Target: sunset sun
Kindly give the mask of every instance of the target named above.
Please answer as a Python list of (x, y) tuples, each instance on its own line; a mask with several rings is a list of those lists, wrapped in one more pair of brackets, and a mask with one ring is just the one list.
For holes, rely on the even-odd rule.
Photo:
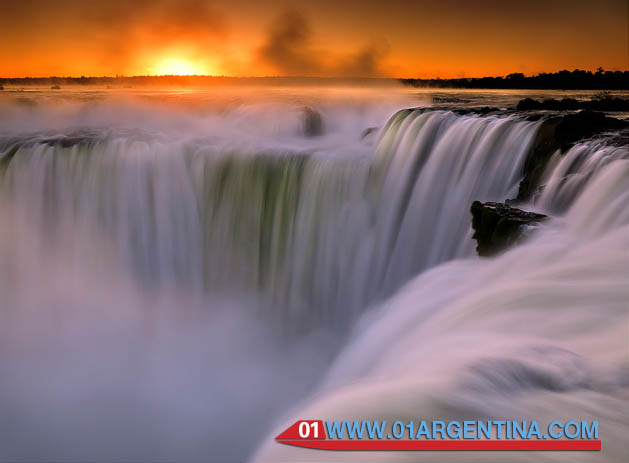
[(190, 75), (196, 75), (207, 74), (199, 66), (186, 59), (178, 58), (167, 58), (158, 62), (153, 71), (152, 74), (157, 75), (177, 75), (181, 76)]

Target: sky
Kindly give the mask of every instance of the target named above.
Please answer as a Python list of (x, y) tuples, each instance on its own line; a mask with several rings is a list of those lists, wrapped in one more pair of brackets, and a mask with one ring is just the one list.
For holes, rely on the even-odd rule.
[(513, 72), (521, 72), (528, 75), (565, 69), (605, 70), (629, 70), (629, 13), (627, 0), (377, 0), (256, 1), (248, 0), (213, 1), (199, 0), (19, 0), (0, 0), (0, 77), (195, 74), (243, 76), (266, 76), (270, 75), (450, 78), (506, 75)]

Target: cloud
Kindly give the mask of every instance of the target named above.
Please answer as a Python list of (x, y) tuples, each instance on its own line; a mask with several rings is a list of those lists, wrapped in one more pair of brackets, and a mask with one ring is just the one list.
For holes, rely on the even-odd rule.
[(376, 76), (380, 76), (388, 74), (383, 69), (381, 61), (385, 58), (389, 51), (389, 43), (385, 40), (380, 41), (375, 41), (371, 44), (360, 51), (356, 55), (349, 57), (346, 64), (341, 64), (339, 70), (341, 74), (349, 76), (363, 77)]
[(202, 0), (111, 0), (107, 2), (88, 2), (76, 0), (58, 0), (54, 2), (39, 0), (24, 0), (6, 5), (0, 15), (0, 27), (11, 35), (15, 34), (19, 37), (27, 55), (32, 55), (31, 60), (41, 60), (42, 55), (62, 50), (76, 61), (80, 59), (82, 67), (113, 68), (123, 72), (136, 64), (143, 54), (168, 47), (185, 46), (190, 48), (207, 49), (224, 40), (229, 32), (223, 14), (210, 3)]
[[(86, 2), (82, 0), (23, 0), (8, 3), (0, 15), (0, 28), (10, 37), (16, 37), (9, 45), (0, 43), (0, 56), (7, 58), (0, 65), (0, 74), (59, 74), (66, 75), (139, 74), (152, 72), (157, 61), (173, 56), (200, 63), (209, 70), (240, 75), (261, 75), (265, 74), (315, 76), (382, 76), (391, 74), (394, 70), (383, 65), (389, 49), (386, 41), (368, 41), (352, 44), (341, 43), (338, 48), (326, 42), (319, 44), (307, 16), (299, 9), (282, 10), (260, 38), (254, 38), (251, 33), (238, 33), (249, 24), (242, 18), (235, 20), (230, 9), (218, 3), (204, 0), (112, 0), (106, 2)], [(247, 11), (251, 14), (255, 9), (252, 5)]]
[(315, 47), (312, 42), (312, 31), (308, 21), (304, 14), (294, 8), (282, 12), (272, 24), (263, 45), (258, 49), (257, 58), (260, 63), (269, 67), (279, 74), (307, 76), (315, 75), (322, 76), (336, 76), (369, 77), (386, 75), (381, 61), (388, 54), (389, 48), (387, 41), (374, 41), (351, 55), (338, 55), (327, 50)]
[(268, 64), (276, 70), (282, 73), (297, 75), (316, 73), (322, 70), (322, 66), (315, 57), (315, 53), (310, 47), (310, 39), (311, 33), (309, 25), (305, 17), (299, 12), (295, 10), (286, 10), (272, 23), (267, 39), (259, 50), (259, 59)]
[(43, 0), (24, 0), (20, 2), (13, 2), (3, 7), (3, 20), (0, 16), (0, 24), (20, 28), (28, 27), (32, 33), (38, 32), (34, 26), (45, 25), (47, 34), (63, 35), (63, 32), (73, 34), (74, 30), (66, 30), (71, 26), (88, 38), (104, 33), (120, 33), (124, 35), (140, 30), (156, 37), (173, 34), (196, 35), (219, 35), (225, 32), (223, 17), (212, 5), (202, 0), (111, 0), (107, 2), (100, 2), (96, 5), (82, 0), (58, 0), (54, 2)]

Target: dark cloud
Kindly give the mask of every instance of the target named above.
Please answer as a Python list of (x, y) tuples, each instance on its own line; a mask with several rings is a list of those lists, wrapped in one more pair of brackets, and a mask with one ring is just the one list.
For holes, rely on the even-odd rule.
[(214, 8), (213, 4), (203, 0), (110, 0), (106, 2), (86, 2), (82, 0), (58, 0), (53, 2), (48, 0), (23, 0), (19, 2), (7, 2), (2, 8), (0, 23), (22, 27), (46, 24), (47, 32), (51, 31), (60, 32), (69, 26), (79, 27), (84, 34), (100, 33), (95, 28), (119, 30), (123, 33), (141, 29), (155, 36), (173, 33), (214, 35), (223, 33), (225, 29), (222, 15)]
[(258, 51), (258, 60), (276, 70), (278, 74), (295, 75), (324, 75), (363, 77), (380, 76), (384, 74), (381, 61), (388, 53), (389, 47), (386, 41), (372, 43), (349, 56), (339, 56), (325, 50), (314, 47), (312, 40), (312, 32), (309, 24), (304, 14), (294, 9), (284, 11), (272, 24), (265, 41)]
[(322, 67), (315, 56), (315, 52), (311, 49), (310, 42), (311, 31), (305, 16), (296, 10), (287, 10), (280, 15), (271, 26), (268, 37), (263, 45), (259, 50), (259, 56), (262, 61), (270, 65), (279, 72), (288, 74), (299, 75), (316, 73), (320, 71)]
[(360, 51), (355, 55), (350, 57), (340, 65), (339, 73), (343, 75), (359, 77), (381, 76), (387, 73), (382, 67), (381, 60), (385, 58), (389, 51), (389, 43), (385, 40), (374, 42)]

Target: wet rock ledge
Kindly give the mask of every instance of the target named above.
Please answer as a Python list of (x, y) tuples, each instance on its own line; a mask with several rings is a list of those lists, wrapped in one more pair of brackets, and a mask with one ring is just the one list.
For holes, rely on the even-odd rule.
[(539, 114), (534, 114), (529, 117), (530, 121), (543, 118), (523, 168), (523, 178), (519, 186), (517, 201), (523, 201), (529, 199), (538, 187), (543, 172), (553, 153), (558, 150), (564, 153), (576, 142), (606, 132), (627, 129), (629, 122), (607, 116), (603, 113), (586, 110), (574, 114), (556, 115), (549, 117), (545, 117)]
[(526, 211), (501, 203), (491, 202), (483, 203), (475, 201), (471, 204), (472, 224), (474, 231), (473, 239), (477, 241), (477, 253), (481, 256), (491, 256), (513, 245), (522, 240), (525, 227), (535, 225), (547, 219), (546, 215)]

